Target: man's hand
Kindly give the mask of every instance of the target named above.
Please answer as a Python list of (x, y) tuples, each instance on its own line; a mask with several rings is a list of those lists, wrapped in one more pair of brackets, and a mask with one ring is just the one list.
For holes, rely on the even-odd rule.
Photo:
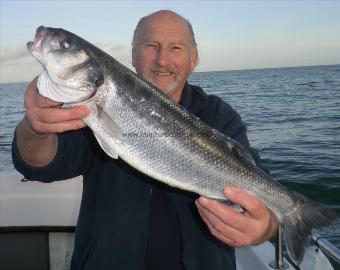
[(258, 198), (243, 190), (231, 187), (227, 187), (224, 191), (226, 198), (236, 204), (240, 205), (245, 211), (244, 213), (238, 213), (235, 209), (212, 200), (201, 197), (195, 202), (198, 209), (199, 213), (213, 235), (220, 240), (229, 245), (235, 247), (241, 247), (259, 244), (274, 237), (278, 227), (278, 221), (274, 215)]
[(25, 100), (26, 116), (29, 126), (33, 132), (39, 134), (54, 133), (58, 133), (69, 130), (75, 130), (80, 128), (85, 127), (85, 123), (81, 119), (88, 115), (89, 109), (84, 106), (80, 106), (71, 108), (63, 109), (61, 108), (62, 104), (51, 100), (42, 96), (38, 93), (37, 84), (37, 76), (28, 86), (26, 91)]
[(85, 117), (90, 113), (88, 107), (82, 106), (64, 109), (61, 108), (62, 104), (51, 100), (40, 95), (37, 88), (37, 77), (28, 85), (25, 96), (25, 102), (26, 114), (22, 121), (18, 125), (16, 131), (16, 140), (18, 151), (22, 159), (28, 164), (34, 167), (43, 167), (52, 162), (57, 152), (58, 142), (57, 133), (69, 130), (74, 130), (79, 129), (85, 126), (85, 124), (81, 119)]

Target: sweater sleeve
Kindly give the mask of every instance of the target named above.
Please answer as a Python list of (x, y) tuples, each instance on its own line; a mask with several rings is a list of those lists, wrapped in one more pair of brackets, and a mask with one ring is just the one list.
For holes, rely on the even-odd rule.
[(89, 166), (93, 155), (93, 147), (91, 144), (91, 135), (88, 128), (84, 128), (80, 130), (67, 132), (58, 134), (58, 147), (56, 155), (53, 161), (48, 165), (44, 167), (33, 167), (24, 162), (18, 151), (15, 135), (12, 144), (12, 158), (15, 169), (24, 175), (28, 180), (45, 182), (49, 182), (68, 179), (83, 174)]

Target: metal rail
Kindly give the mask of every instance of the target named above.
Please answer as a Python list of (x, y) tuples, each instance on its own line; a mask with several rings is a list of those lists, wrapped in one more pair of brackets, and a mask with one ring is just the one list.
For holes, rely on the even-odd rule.
[(340, 265), (340, 250), (322, 236), (316, 233), (314, 233), (312, 237), (313, 241), (314, 241), (316, 246), (322, 250), (326, 255), (332, 259), (337, 263)]
[(4, 143), (0, 143), (0, 147), (10, 147), (12, 144), (13, 143), (5, 142)]
[[(316, 247), (322, 251), (327, 257), (331, 259), (335, 262), (340, 265), (340, 250), (322, 236), (316, 233), (315, 232), (312, 236), (312, 240), (314, 241)], [(287, 263), (284, 262), (283, 253), (283, 239), (282, 228), (280, 224), (279, 228), (275, 243), (275, 260), (269, 263), (270, 267), (276, 270), (281, 270), (286, 269), (289, 267)]]
[(274, 269), (277, 270), (281, 270), (289, 268), (289, 265), (284, 261), (283, 252), (283, 236), (282, 227), (283, 226), (279, 225), (279, 229), (276, 237), (275, 246), (275, 260), (269, 263), (269, 266)]

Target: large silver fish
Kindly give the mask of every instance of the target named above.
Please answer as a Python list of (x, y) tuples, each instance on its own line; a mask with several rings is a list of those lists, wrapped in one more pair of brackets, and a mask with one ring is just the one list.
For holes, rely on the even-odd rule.
[(300, 194), (288, 190), (255, 165), (251, 156), (241, 145), (205, 124), (173, 101), (154, 86), (131, 71), (106, 53), (74, 34), (62, 29), (41, 27), (37, 29), (34, 42), (29, 42), (27, 46), (32, 55), (43, 65), (45, 71), (39, 76), (38, 87), (41, 94), (53, 100), (62, 102), (70, 105), (83, 104), (91, 108), (91, 114), (83, 120), (91, 128), (103, 150), (113, 158), (121, 158), (142, 172), (159, 181), (178, 188), (195, 192), (204, 196), (224, 200), (223, 190), (225, 186), (233, 186), (245, 189), (259, 197), (275, 215), (284, 228), (284, 236), (289, 255), (296, 264), (300, 263), (311, 236), (311, 231), (330, 224), (334, 218), (334, 214), (309, 200)]

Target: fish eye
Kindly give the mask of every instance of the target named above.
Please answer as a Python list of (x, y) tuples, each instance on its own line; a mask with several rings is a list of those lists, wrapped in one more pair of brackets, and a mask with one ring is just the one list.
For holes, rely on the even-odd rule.
[(61, 45), (62, 48), (67, 49), (71, 46), (70, 45), (68, 42), (64, 41), (63, 41)]

